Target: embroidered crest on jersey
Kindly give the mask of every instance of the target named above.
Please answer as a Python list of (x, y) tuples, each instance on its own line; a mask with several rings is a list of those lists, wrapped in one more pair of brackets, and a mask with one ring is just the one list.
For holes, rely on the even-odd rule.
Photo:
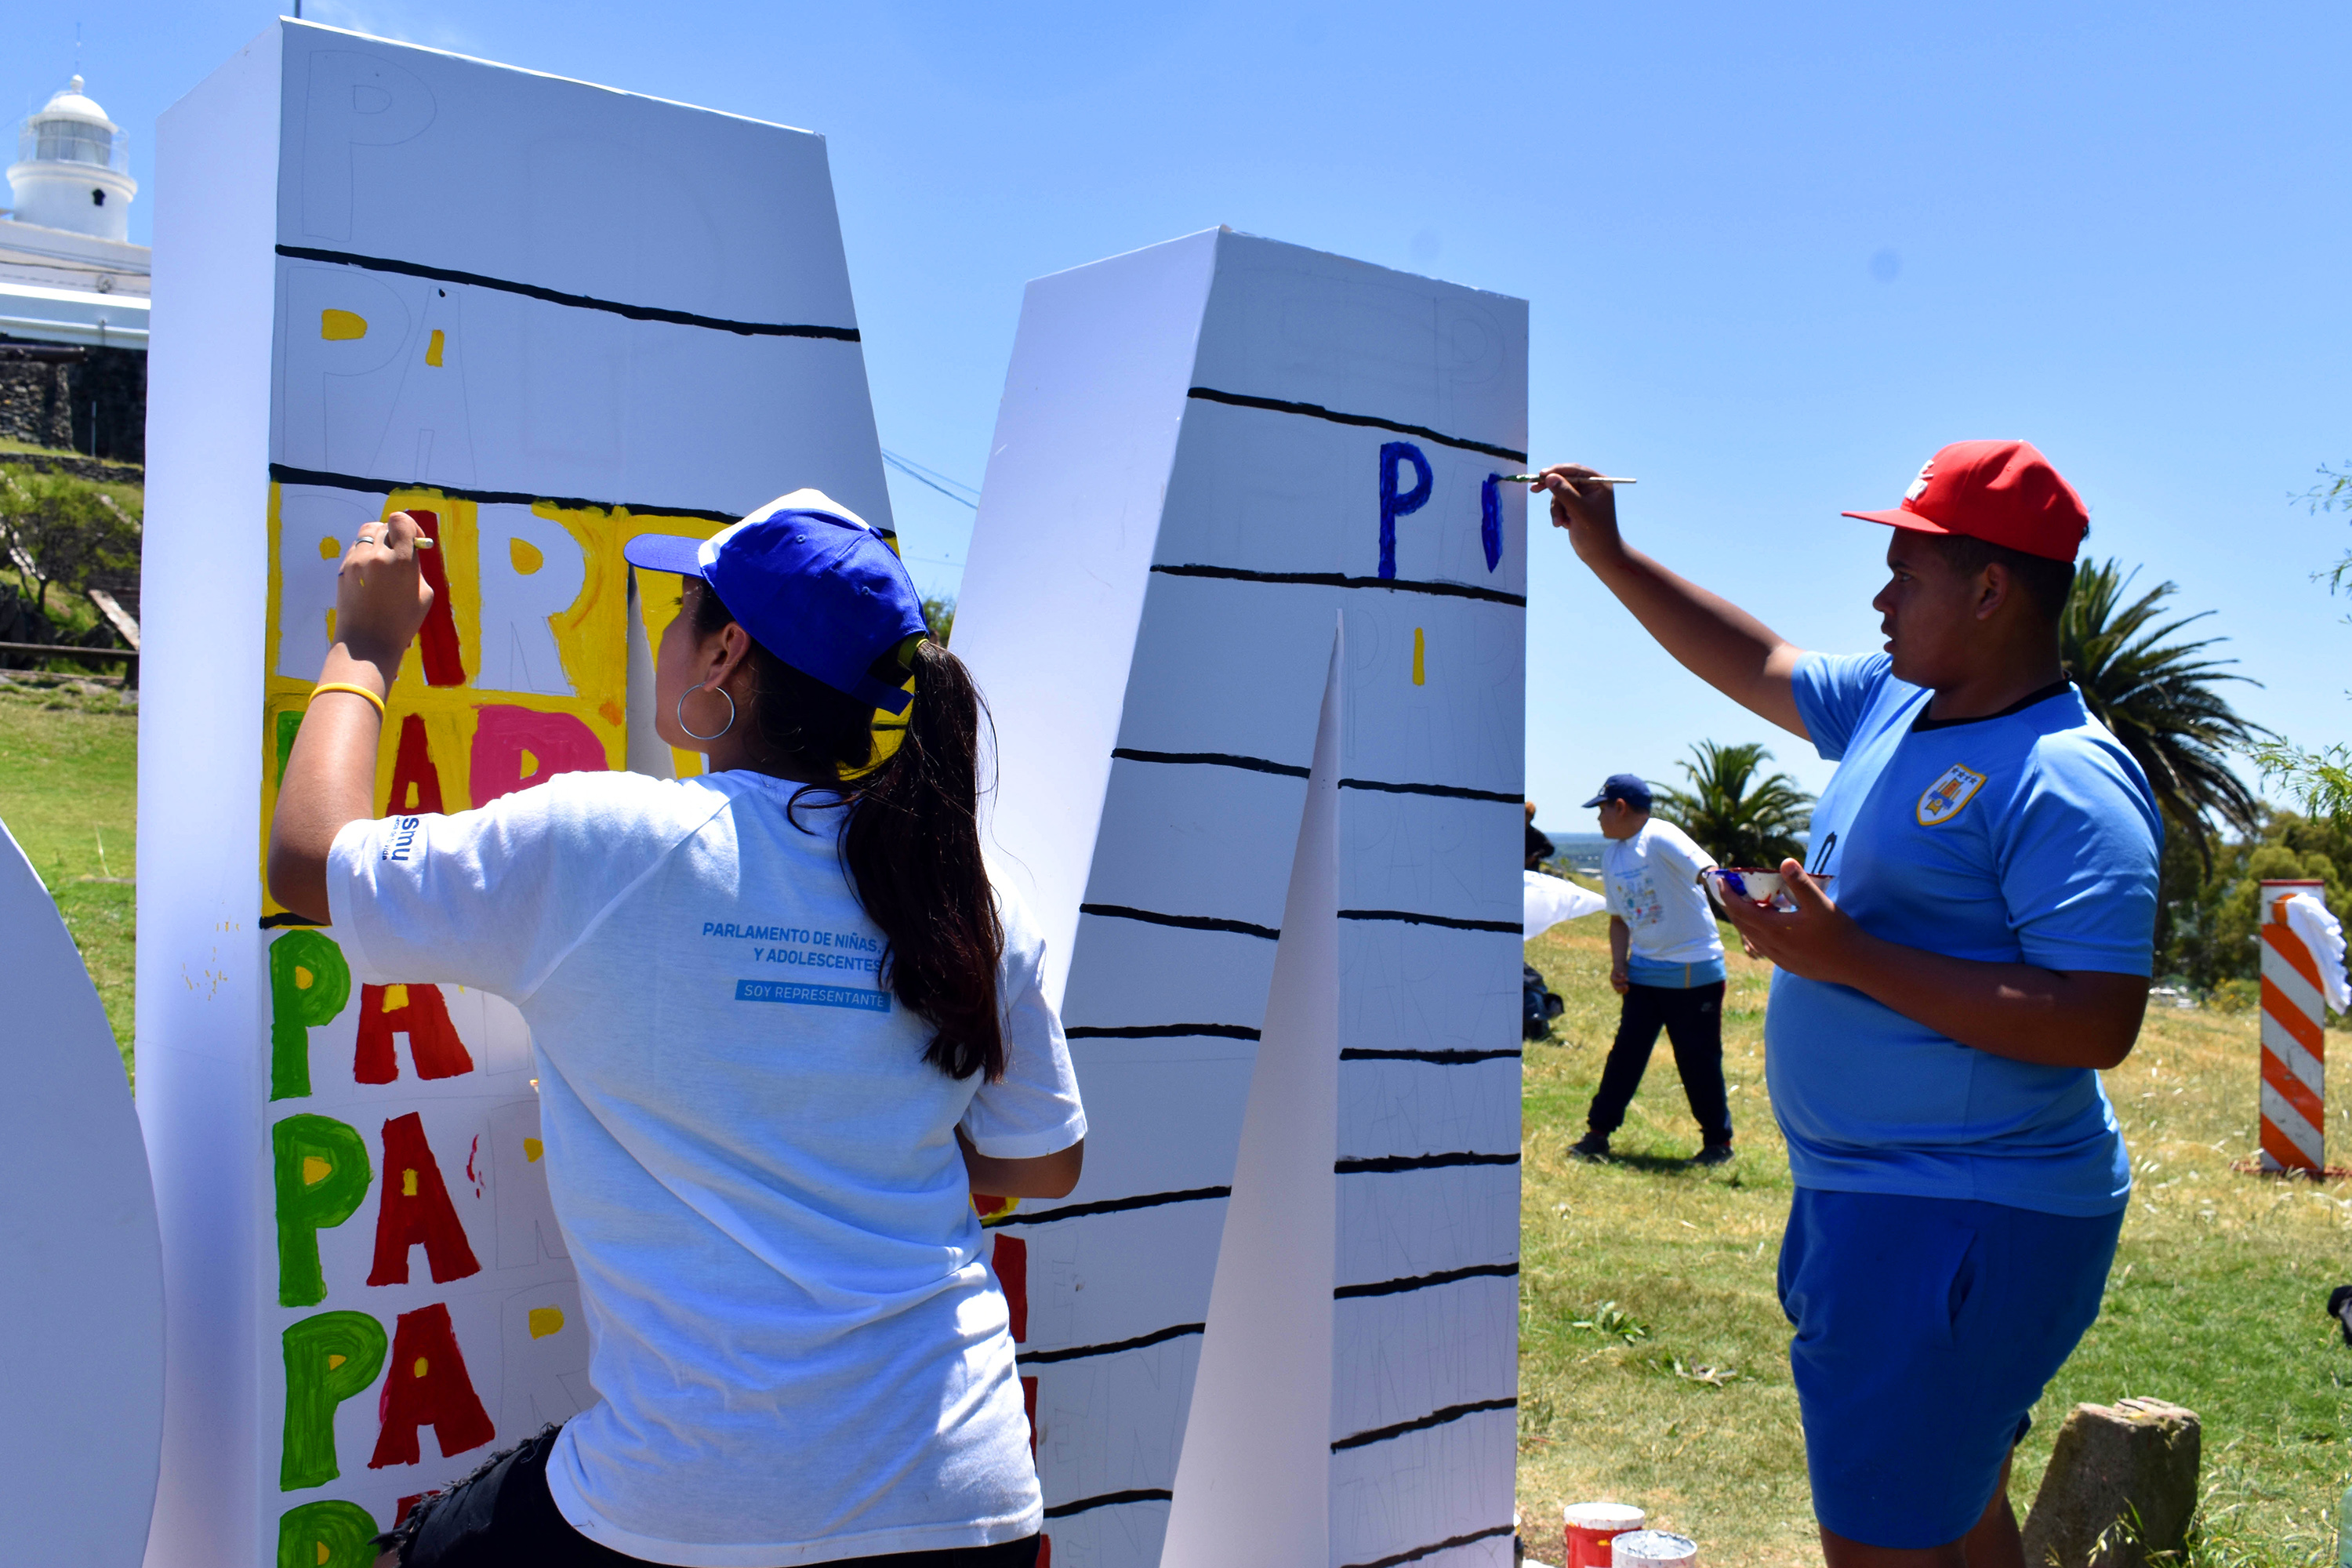
[(1987, 776), (1962, 764), (1954, 764), (1921, 795), (1916, 805), (1916, 817), (1921, 826), (1937, 826), (1956, 816), (1987, 782)]

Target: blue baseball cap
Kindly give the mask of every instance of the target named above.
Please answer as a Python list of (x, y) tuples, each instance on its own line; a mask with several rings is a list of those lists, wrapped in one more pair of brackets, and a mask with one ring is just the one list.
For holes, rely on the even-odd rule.
[(750, 635), (784, 663), (892, 715), (905, 711), (911, 694), (872, 677), (869, 667), (899, 644), (928, 630), (919, 596), (900, 559), (880, 533), (818, 491), (803, 489), (781, 497), (706, 540), (673, 534), (643, 533), (626, 542), (622, 553), (634, 567), (698, 577), (709, 584)]
[(1582, 804), (1586, 808), (1596, 807), (1610, 800), (1622, 801), (1645, 812), (1651, 809), (1653, 799), (1651, 789), (1643, 779), (1629, 773), (1620, 773), (1609, 776), (1597, 795)]

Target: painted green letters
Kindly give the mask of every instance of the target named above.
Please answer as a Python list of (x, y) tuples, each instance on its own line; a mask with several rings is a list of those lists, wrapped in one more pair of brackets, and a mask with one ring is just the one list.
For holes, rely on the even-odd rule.
[(271, 1033), (271, 1100), (310, 1095), (308, 1029), (331, 1021), (349, 1003), (352, 979), (349, 966), (335, 942), (317, 931), (299, 929), (286, 931), (272, 942), (268, 955), (272, 1012)]
[(286, 1329), (282, 1340), (286, 1388), (281, 1454), (281, 1491), (323, 1485), (340, 1476), (332, 1428), (339, 1404), (370, 1388), (382, 1368), (389, 1339), (381, 1322), (362, 1312), (339, 1310), (305, 1318)]
[(301, 1505), (282, 1514), (276, 1559), (277, 1568), (368, 1568), (377, 1555), (370, 1543), (380, 1529), (372, 1516), (354, 1503), (331, 1499)]
[(331, 1118), (306, 1114), (285, 1118), (272, 1128), (273, 1165), (279, 1277), (278, 1298), (282, 1306), (310, 1306), (327, 1297), (316, 1231), (341, 1225), (357, 1209), (368, 1191), (373, 1173), (365, 1142), (353, 1128)]

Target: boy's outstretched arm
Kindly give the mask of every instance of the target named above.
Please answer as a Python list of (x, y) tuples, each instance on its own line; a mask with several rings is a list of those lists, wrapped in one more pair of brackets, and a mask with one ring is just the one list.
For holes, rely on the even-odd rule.
[(1543, 469), (1538, 489), (1549, 491), (1553, 524), (1569, 531), (1574, 551), (1662, 646), (1686, 668), (1748, 709), (1801, 737), (1811, 738), (1793, 699), (1791, 678), (1800, 650), (1747, 612), (1675, 574), (1623, 542), (1619, 531), (1613, 487), (1589, 481), (1601, 471), (1577, 465), (1556, 465)]

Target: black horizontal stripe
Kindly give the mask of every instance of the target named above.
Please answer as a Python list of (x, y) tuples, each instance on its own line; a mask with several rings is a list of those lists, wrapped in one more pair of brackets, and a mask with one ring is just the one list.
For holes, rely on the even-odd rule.
[(1183, 1337), (1204, 1333), (1205, 1326), (1202, 1322), (1173, 1326), (1127, 1340), (1094, 1345), (1044, 1351), (1020, 1352), (1015, 1358), (1022, 1366), (1049, 1363), (1120, 1352), (1143, 1348)]
[(1510, 1263), (1475, 1266), (1421, 1276), (1340, 1287), (1333, 1292), (1335, 1300), (1374, 1297), (1403, 1293), (1481, 1277), (1512, 1277), (1518, 1274), (1520, 1265), (1515, 1261)]
[[(1163, 764), (1220, 766), (1300, 778), (1309, 777), (1310, 767), (1234, 753), (1157, 752), (1128, 747), (1114, 747), (1113, 758)], [(1522, 804), (1524, 795), (1456, 785), (1340, 778), (1339, 788), (1477, 800), (1515, 805)]]
[(1452, 1538), (1366, 1563), (1346, 1565), (1346, 1568), (1398, 1568), (1402, 1564), (1416, 1561), (1440, 1552), (1467, 1545), (1487, 1539), (1514, 1534), (1517, 1527), (1511, 1524), (1504, 1524)]
[(1260, 1029), (1239, 1025), (1202, 1023), (1126, 1026), (1085, 1026), (1066, 1027), (1065, 1033), (1067, 1039), (1096, 1038), (1146, 1038), (1199, 1037), (1202, 1036), (1253, 1040), (1260, 1039)]
[(738, 521), (740, 514), (697, 508), (578, 498), (551, 497), (527, 492), (478, 489), (437, 483), (354, 476), (273, 463), (269, 465), (270, 479), (281, 484), (298, 484), (382, 494), (401, 489), (433, 489), (453, 500), (463, 500), (480, 504), (513, 504), (530, 506), (543, 502), (565, 509), (625, 509), (634, 515), (660, 514), (725, 522)]
[(1475, 599), (1525, 608), (1526, 596), (1478, 586), (1445, 582), (1356, 576), (1338, 573), (1268, 572), (1197, 563), (1153, 564), (1152, 573), (1179, 576), (1214, 578), (1263, 583), (1388, 590)]
[(1181, 1203), (1230, 1197), (1232, 1189), (1229, 1185), (1145, 1194), (1066, 1205), (1057, 1208), (1025, 1213), (1018, 1211), (1002, 1219), (989, 1222), (989, 1228), (1043, 1224), (1067, 1219)]
[(258, 922), (261, 929), (297, 928), (323, 928), (326, 922), (317, 921), (289, 911), (262, 917)]
[(1112, 752), (1114, 758), (1165, 764), (1213, 765), (1304, 778), (1310, 774), (1308, 766), (1282, 763), (1265, 759), (1221, 752), (1165, 752), (1115, 746)]
[(498, 290), (570, 307), (599, 310), (635, 320), (656, 321), (730, 332), (741, 335), (825, 339), (854, 342), (861, 342), (857, 329), (815, 325), (740, 321), (658, 307), (626, 304), (455, 269), (337, 251), (280, 244), (276, 248), (278, 255), (290, 258), (329, 263)]
[(1520, 1163), (1521, 1156), (1517, 1151), (1507, 1154), (1472, 1152), (1458, 1152), (1417, 1155), (1397, 1155), (1340, 1159), (1335, 1165), (1336, 1173), (1391, 1173), (1408, 1171), (1472, 1165), (1514, 1165)]
[(1517, 1403), (1515, 1397), (1444, 1407), (1423, 1417), (1359, 1433), (1333, 1442), (1330, 1446), (1332, 1453), (1366, 1446), (1416, 1431), (1441, 1426), (1474, 1414), (1514, 1408)]
[(1481, 1051), (1448, 1049), (1437, 1050), (1347, 1048), (1340, 1052), (1340, 1060), (1399, 1059), (1427, 1062), (1444, 1065), (1463, 1065), (1495, 1059), (1521, 1058), (1524, 1054), (1518, 1050), (1490, 1050)]
[(1097, 1508), (1148, 1501), (1172, 1501), (1172, 1492), (1165, 1489), (1136, 1489), (1096, 1496), (1046, 1508), (1043, 1516), (1048, 1519), (1065, 1518)]
[(1339, 788), (1400, 794), (1411, 794), (1476, 800), (1517, 805), (1523, 804), (1524, 794), (1475, 789), (1465, 786), (1429, 784), (1403, 783), (1343, 778), (1339, 781)]
[(1109, 904), (1081, 903), (1081, 913), (1129, 920), (1178, 928), (1237, 933), (1271, 941), (1279, 939), (1280, 930), (1249, 922), (1215, 917), (1171, 914)]
[(1475, 920), (1401, 910), (1342, 910), (1338, 911), (1339, 918), (1345, 920), (1399, 922), (1432, 925), (1458, 930), (1502, 932), (1523, 936), (1523, 922)]
[(1444, 434), (1428, 427), (1384, 419), (1377, 416), (1342, 413), (1316, 405), (1227, 392), (1196, 385), (1187, 393), (1191, 398), (1233, 405), (1309, 416), (1346, 426), (1378, 428), (1424, 438), (1442, 444), (1506, 458), (1524, 466), (1528, 454), (1501, 446)]

